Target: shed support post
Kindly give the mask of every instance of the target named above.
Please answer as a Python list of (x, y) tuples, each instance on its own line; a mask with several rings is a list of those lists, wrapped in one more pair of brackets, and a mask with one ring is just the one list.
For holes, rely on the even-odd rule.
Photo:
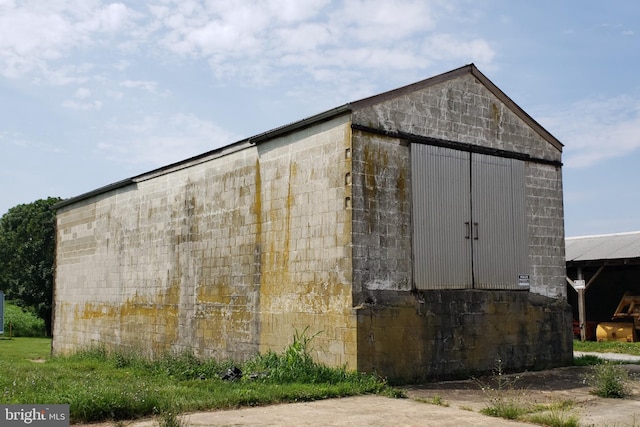
[[(578, 299), (578, 309), (580, 332), (580, 337), (582, 342), (586, 341), (586, 321), (585, 298), (586, 286), (577, 289)], [(577, 280), (583, 280), (582, 268), (578, 266), (577, 271)]]

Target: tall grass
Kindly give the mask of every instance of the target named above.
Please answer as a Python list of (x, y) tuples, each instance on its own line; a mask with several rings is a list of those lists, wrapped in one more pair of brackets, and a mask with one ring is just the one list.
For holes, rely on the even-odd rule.
[[(68, 357), (49, 358), (45, 363), (33, 363), (0, 344), (0, 403), (70, 404), (71, 422), (85, 422), (132, 419), (152, 415), (163, 416), (182, 412), (296, 401), (303, 401), (368, 393), (380, 393), (388, 390), (384, 381), (378, 377), (349, 371), (345, 368), (330, 368), (314, 362), (310, 355), (311, 336), (296, 333), (292, 344), (281, 353), (271, 352), (258, 356), (246, 363), (235, 365), (245, 374), (236, 381), (225, 381), (220, 378), (232, 365), (230, 361), (222, 362), (199, 360), (190, 353), (166, 354), (150, 360), (130, 352), (107, 351), (103, 348), (93, 348)], [(19, 339), (8, 342), (18, 343)]]

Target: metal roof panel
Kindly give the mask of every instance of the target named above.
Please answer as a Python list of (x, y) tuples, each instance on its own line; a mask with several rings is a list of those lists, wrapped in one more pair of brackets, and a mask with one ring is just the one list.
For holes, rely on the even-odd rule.
[(566, 261), (590, 261), (620, 259), (640, 258), (640, 232), (624, 233), (601, 235), (573, 237), (565, 239), (565, 253)]

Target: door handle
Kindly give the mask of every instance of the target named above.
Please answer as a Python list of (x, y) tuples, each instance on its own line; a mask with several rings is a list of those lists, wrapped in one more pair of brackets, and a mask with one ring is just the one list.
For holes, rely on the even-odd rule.
[(470, 229), (470, 222), (464, 222), (465, 226), (465, 239), (470, 239), (471, 230)]
[(473, 238), (474, 240), (478, 240), (478, 222), (474, 222), (473, 225)]

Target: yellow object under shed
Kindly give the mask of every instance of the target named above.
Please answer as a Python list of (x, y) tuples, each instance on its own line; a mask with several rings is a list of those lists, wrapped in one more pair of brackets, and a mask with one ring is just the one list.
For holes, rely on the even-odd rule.
[(596, 330), (596, 337), (598, 342), (603, 341), (635, 342), (635, 329), (633, 323), (611, 322), (598, 323)]

